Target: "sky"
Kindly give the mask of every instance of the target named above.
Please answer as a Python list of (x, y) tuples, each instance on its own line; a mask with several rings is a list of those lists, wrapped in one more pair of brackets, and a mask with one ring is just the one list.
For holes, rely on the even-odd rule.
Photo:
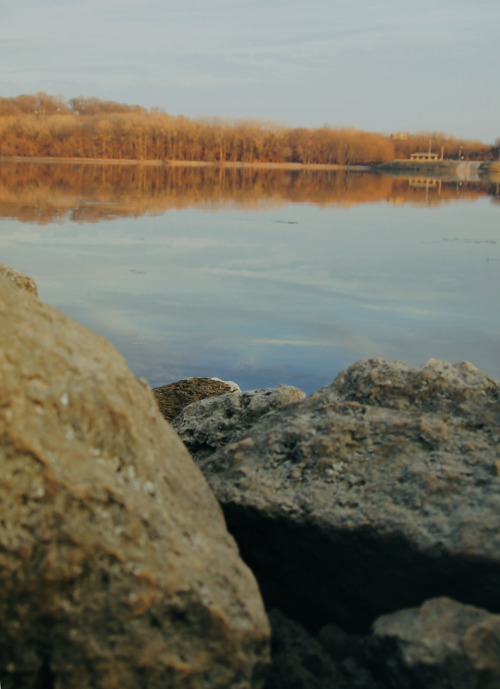
[(0, 29), (0, 97), (43, 91), (69, 99), (80, 95), (163, 109), (168, 113), (196, 118), (206, 116), (273, 121), (295, 127), (349, 126), (386, 134), (399, 131), (435, 131), (492, 144), (500, 135), (500, 90), (497, 85), (500, 65), (500, 0), (403, 0), (383, 2), (368, 0), (150, 0), (3, 0)]

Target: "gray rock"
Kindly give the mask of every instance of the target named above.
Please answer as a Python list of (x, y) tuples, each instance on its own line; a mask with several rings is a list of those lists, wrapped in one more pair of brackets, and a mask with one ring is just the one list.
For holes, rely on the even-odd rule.
[(381, 617), (375, 622), (373, 632), (374, 636), (373, 653), (381, 672), (385, 674), (390, 687), (397, 689), (413, 689), (418, 686), (427, 689), (498, 689), (500, 685), (500, 616), (475, 607), (461, 604), (446, 597), (427, 601), (419, 608), (411, 608)]
[(291, 406), (262, 417), (246, 434), (199, 463), (224, 510), (229, 529), (235, 535), (244, 558), (256, 574), (268, 607), (278, 607), (312, 630), (334, 621), (349, 631), (366, 632), (375, 617), (443, 595), (499, 612), (500, 606), (500, 384), (468, 363), (454, 365), (434, 360), (417, 370), (402, 363), (373, 359), (353, 365), (328, 386)]
[(251, 689), (262, 686), (269, 655), (269, 626), (254, 577), (242, 561), (213, 494), (176, 434), (161, 416), (149, 387), (134, 377), (117, 351), (107, 342), (8, 281), (0, 277), (0, 676), (3, 689), (91, 689), (166, 689)]
[(171, 422), (173, 426), (194, 458), (200, 460), (205, 458), (253, 426), (265, 414), (305, 398), (305, 394), (296, 387), (280, 385), (275, 388), (271, 388), (227, 394), (216, 397), (207, 398), (189, 405)]
[(230, 393), (240, 389), (233, 381), (223, 381), (217, 378), (196, 377), (192, 378), (184, 379), (152, 389), (160, 410), (163, 415), (168, 421), (172, 421), (185, 407), (197, 401), (210, 397)]

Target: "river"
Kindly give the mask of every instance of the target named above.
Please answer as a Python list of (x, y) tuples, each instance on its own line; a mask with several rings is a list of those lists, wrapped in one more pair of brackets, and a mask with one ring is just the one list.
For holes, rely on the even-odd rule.
[(25, 163), (1, 163), (0, 168), (0, 260), (34, 277), (40, 297), (114, 343), (137, 376), (145, 377), (153, 387), (191, 376), (215, 376), (236, 382), (244, 389), (292, 383), (308, 393), (332, 381), (339, 371), (360, 358), (379, 357), (420, 365), (433, 356), (453, 362), (468, 360), (492, 376), (500, 379), (500, 207), (499, 180), (442, 180), (341, 171), (336, 172)]

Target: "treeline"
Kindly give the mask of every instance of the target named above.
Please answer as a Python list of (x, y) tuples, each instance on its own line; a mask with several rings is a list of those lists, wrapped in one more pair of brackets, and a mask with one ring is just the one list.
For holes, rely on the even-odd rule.
[(408, 159), (413, 152), (425, 152), (431, 150), (447, 159), (488, 160), (496, 160), (498, 156), (499, 146), (493, 146), (474, 140), (467, 140), (455, 138), (439, 132), (420, 132), (415, 134), (401, 133), (392, 134), (391, 139), (395, 144), (395, 158)]
[(73, 98), (66, 102), (61, 96), (51, 96), (42, 92), (34, 95), (21, 95), (14, 98), (0, 98), (0, 156), (10, 156), (97, 159), (227, 162), (240, 163), (289, 163), (339, 165), (369, 164), (407, 157), (416, 150), (432, 150), (440, 153), (443, 146), (444, 157), (480, 158), (484, 160), (496, 159), (497, 149), (477, 141), (458, 140), (443, 134), (401, 134), (389, 136), (347, 128), (324, 127), (311, 129), (295, 128), (256, 120), (232, 121), (219, 118), (190, 119), (184, 116), (173, 116), (155, 109), (149, 111), (137, 105), (132, 106), (93, 98)]

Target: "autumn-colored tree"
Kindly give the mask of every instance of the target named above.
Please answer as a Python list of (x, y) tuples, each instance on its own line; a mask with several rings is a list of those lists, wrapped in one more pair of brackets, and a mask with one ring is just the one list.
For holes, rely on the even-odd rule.
[(181, 115), (176, 117), (155, 109), (148, 111), (136, 105), (129, 105), (80, 96), (72, 99), (66, 104), (61, 97), (40, 92), (34, 95), (23, 94), (14, 98), (0, 98), (0, 156), (31, 156), (106, 159), (201, 161), (220, 163), (291, 163), (333, 165), (350, 165), (383, 162), (397, 157), (408, 158), (413, 152), (431, 149), (447, 158), (497, 159), (497, 150), (478, 141), (461, 140), (438, 133), (397, 134), (389, 137), (350, 128), (336, 128), (329, 126), (313, 129), (299, 128), (291, 129), (284, 126), (258, 120), (243, 120), (235, 121), (212, 117), (193, 120)]

